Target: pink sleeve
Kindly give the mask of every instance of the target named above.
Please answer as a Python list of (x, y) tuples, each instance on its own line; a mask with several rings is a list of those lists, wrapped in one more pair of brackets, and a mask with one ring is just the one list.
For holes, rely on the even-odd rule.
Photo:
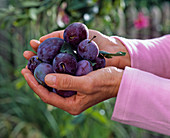
[(129, 39), (120, 38), (121, 40), (126, 46), (131, 56), (132, 66), (135, 68), (126, 67), (123, 75), (119, 91), (117, 97), (115, 106), (112, 117), (112, 120), (142, 128), (146, 129), (167, 135), (170, 135), (170, 78), (170, 61), (170, 45), (170, 35), (169, 35), (157, 39), (147, 40), (133, 40), (132, 44)]
[(167, 78), (170, 78), (170, 35), (166, 35), (159, 38), (151, 39), (147, 40), (129, 39), (124, 38), (120, 37), (114, 37), (118, 39), (124, 44), (128, 51), (130, 55), (131, 59), (131, 67), (143, 70), (144, 71), (150, 72), (156, 75)]
[(170, 135), (170, 80), (165, 78), (159, 77), (150, 73), (128, 67), (126, 67), (123, 76), (122, 80), (117, 97), (115, 106), (114, 111), (112, 116), (112, 120), (119, 121), (119, 122), (139, 127), (153, 131), (161, 133), (166, 135)]

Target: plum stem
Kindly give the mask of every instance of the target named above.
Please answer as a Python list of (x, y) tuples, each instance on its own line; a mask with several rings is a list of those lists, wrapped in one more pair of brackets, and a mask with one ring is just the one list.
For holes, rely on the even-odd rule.
[(37, 57), (35, 58), (41, 62), (44, 62), (39, 58)]
[(97, 37), (95, 36), (93, 36), (89, 41), (88, 43), (92, 43), (90, 42), (95, 38)]
[(65, 73), (66, 68), (65, 70), (65, 65), (66, 64), (62, 63), (60, 65), (63, 69)]
[(77, 36), (70, 36), (69, 38), (72, 40)]

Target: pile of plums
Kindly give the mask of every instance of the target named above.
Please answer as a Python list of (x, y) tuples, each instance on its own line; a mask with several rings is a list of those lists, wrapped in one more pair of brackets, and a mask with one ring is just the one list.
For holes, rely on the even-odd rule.
[(47, 74), (52, 73), (63, 73), (72, 75), (79, 76), (85, 75), (94, 70), (96, 70), (105, 67), (105, 59), (104, 57), (108, 58), (112, 56), (121, 56), (126, 54), (123, 52), (119, 52), (115, 54), (108, 53), (104, 51), (99, 51), (98, 45), (92, 40), (96, 37), (95, 35), (92, 39), (88, 39), (89, 37), (89, 32), (87, 26), (82, 23), (76, 22), (71, 24), (64, 30), (64, 36), (63, 34), (64, 39), (58, 38), (56, 37), (47, 39), (39, 45), (37, 52), (37, 56), (34, 56), (29, 59), (28, 64), (28, 69), (33, 73), (36, 80), (50, 91), (54, 92), (59, 95), (63, 97), (69, 97), (77, 93), (77, 92), (73, 91), (69, 91), (59, 90), (52, 88), (48, 87), (45, 83), (44, 79)]

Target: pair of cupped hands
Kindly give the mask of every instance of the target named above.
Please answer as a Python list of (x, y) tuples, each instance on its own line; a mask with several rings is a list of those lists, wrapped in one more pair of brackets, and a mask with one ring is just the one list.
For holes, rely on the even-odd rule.
[[(46, 84), (51, 87), (55, 88), (59, 90), (68, 90), (77, 91), (77, 94), (67, 98), (64, 98), (54, 93), (49, 91), (44, 87), (38, 83), (29, 69), (23, 68), (21, 72), (28, 84), (32, 89), (42, 100), (44, 102), (64, 110), (69, 113), (73, 115), (77, 115), (79, 114), (88, 108), (98, 103), (111, 98), (117, 96), (121, 81), (123, 74), (123, 69), (127, 66), (131, 65), (130, 61), (130, 57), (128, 52), (124, 45), (116, 38), (107, 36), (95, 30), (89, 30), (89, 39), (96, 35), (96, 37), (94, 40), (97, 44), (100, 50), (112, 53), (115, 53), (119, 51), (126, 52), (125, 56), (114, 57), (110, 59), (106, 59), (106, 66), (107, 67), (93, 71), (86, 75), (82, 76), (74, 76), (66, 74), (54, 73), (46, 75), (45, 80)], [(39, 40), (30, 40), (30, 45), (36, 53), (38, 47), (40, 43), (51, 37), (58, 37), (63, 39), (63, 35), (64, 31), (56, 31), (41, 37)], [(23, 55), (28, 61), (32, 56), (37, 55), (31, 51), (25, 51)]]

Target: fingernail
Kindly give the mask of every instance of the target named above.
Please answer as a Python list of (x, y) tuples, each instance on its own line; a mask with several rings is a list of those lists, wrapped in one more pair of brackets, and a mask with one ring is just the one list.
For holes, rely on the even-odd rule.
[(24, 74), (25, 68), (21, 70), (21, 74), (24, 76)]
[(41, 42), (39, 41), (34, 39), (35, 42), (39, 44)]
[(39, 46), (40, 42), (37, 40), (34, 39), (30, 41), (30, 45), (34, 47), (37, 47), (37, 43)]
[(24, 51), (23, 54), (24, 58), (26, 56), (28, 51)]
[(56, 77), (52, 75), (47, 75), (45, 78), (45, 80), (46, 84), (50, 85), (54, 85), (56, 82)]

